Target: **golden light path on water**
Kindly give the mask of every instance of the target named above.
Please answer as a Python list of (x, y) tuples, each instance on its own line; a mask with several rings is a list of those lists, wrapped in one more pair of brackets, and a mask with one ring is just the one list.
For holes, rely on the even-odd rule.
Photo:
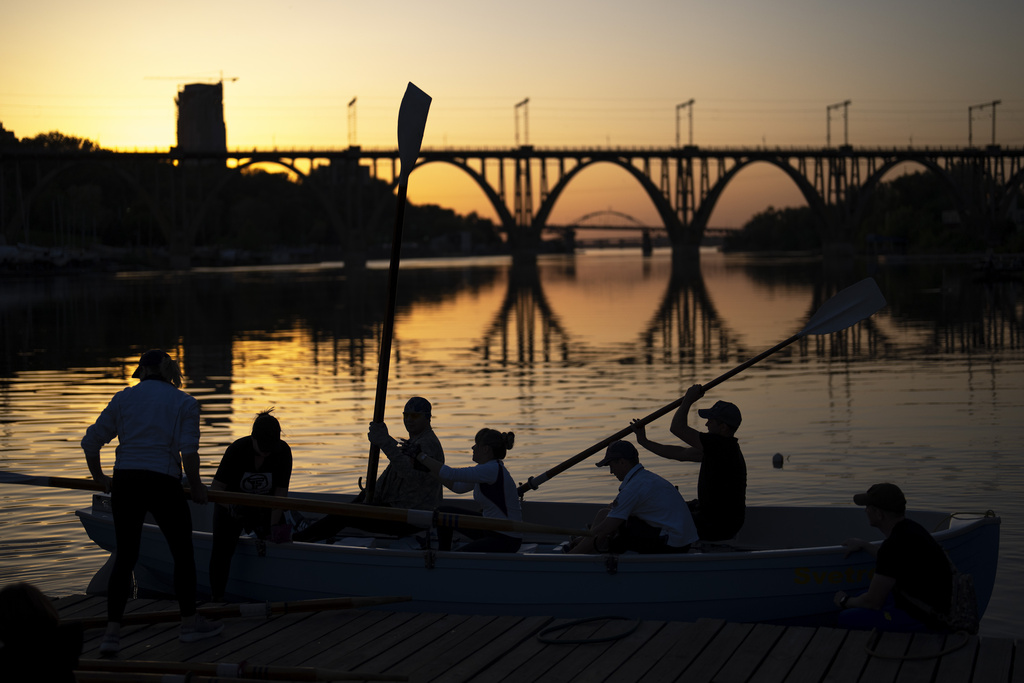
[[(691, 383), (708, 381), (799, 331), (821, 301), (815, 264), (753, 264), (715, 254), (703, 254), (699, 275), (673, 273), (665, 253), (646, 260), (634, 253), (602, 252), (570, 258), (541, 258), (535, 270), (515, 271), (502, 258), (403, 263), (386, 413), (393, 432), (401, 436), (401, 405), (414, 394), (433, 402), (433, 422), (451, 464), (467, 464), (473, 435), (483, 425), (516, 432), (507, 466), (523, 482), (677, 398)], [(999, 578), (983, 632), (1017, 637), (1024, 628), (1019, 612), (1024, 581), (1024, 510), (1019, 445), (1024, 439), (1024, 348), (1020, 336), (1022, 314), (1019, 291), (946, 282), (947, 274), (909, 275), (892, 269), (875, 273), (891, 305), (846, 334), (807, 338), (718, 386), (706, 400), (727, 399), (740, 405), (744, 419), (739, 435), (749, 468), (749, 504), (848, 505), (852, 494), (881, 479), (901, 483), (915, 506), (946, 510), (996, 510), (1003, 518)], [(203, 407), (203, 477), (209, 482), (226, 445), (247, 432), (255, 412), (273, 406), (295, 455), (294, 490), (354, 492), (367, 467), (366, 427), (372, 415), (377, 375), (378, 317), (348, 328), (353, 306), (383, 298), (383, 278), (371, 274), (357, 286), (340, 270), (327, 268), (189, 275), (174, 283), (144, 275), (126, 278), (139, 287), (169, 288), (172, 301), (187, 281), (219, 316), (219, 289), (228, 290), (224, 340), (198, 342), (196, 329), (183, 333), (175, 350)], [(114, 392), (129, 385), (137, 356), (113, 332), (61, 332), (75, 344), (111, 346), (109, 367), (64, 367), (32, 347), (17, 351), (33, 362), (0, 385), (0, 468), (32, 474), (87, 477), (78, 440)], [(0, 581), (31, 580), (53, 595), (81, 592), (105, 556), (89, 542), (72, 511), (90, 500), (86, 493), (0, 486)], [(555, 478), (527, 497), (600, 502), (613, 498), (617, 483), (589, 460)], [(645, 455), (643, 462), (693, 496), (698, 468)], [(667, 416), (647, 429), (654, 440), (670, 441)], [(74, 301), (79, 292), (49, 287), (42, 296)], [(66, 315), (40, 305), (34, 325)], [(859, 270), (835, 278), (840, 287), (864, 276)], [(301, 304), (316, 296), (318, 319)], [(782, 452), (785, 468), (773, 469), (771, 456)], [(103, 453), (108, 472), (113, 460), (113, 443)], [(1009, 294), (1009, 308), (996, 307)]]

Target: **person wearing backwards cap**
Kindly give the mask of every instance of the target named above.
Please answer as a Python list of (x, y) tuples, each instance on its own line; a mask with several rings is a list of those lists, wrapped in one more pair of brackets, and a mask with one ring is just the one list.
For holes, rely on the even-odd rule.
[[(289, 445), (281, 439), (281, 425), (270, 408), (257, 414), (252, 424), (251, 435), (236, 440), (226, 449), (211, 485), (211, 490), (263, 495), (287, 496), (292, 468), (292, 455)], [(255, 532), (258, 538), (278, 543), (290, 541), (290, 526), (283, 521), (284, 511), (279, 508), (227, 505), (218, 504), (214, 506), (213, 523), (213, 542), (209, 567), (211, 590), (214, 601), (222, 601), (230, 571), (230, 565), (242, 531)]]
[(609, 507), (600, 511), (591, 526), (593, 535), (581, 538), (568, 552), (575, 554), (635, 551), (639, 553), (675, 553), (686, 552), (691, 544), (699, 538), (686, 502), (671, 483), (641, 466), (636, 448), (629, 442), (620, 440), (610, 444), (603, 459), (597, 463), (598, 467), (609, 467), (611, 474), (621, 481), (618, 494)]
[(834, 595), (834, 602), (842, 611), (839, 617), (839, 627), (851, 629), (873, 629), (905, 632), (946, 630), (940, 615), (948, 615), (951, 605), (952, 571), (949, 559), (942, 548), (926, 529), (916, 522), (905, 517), (906, 499), (899, 487), (890, 483), (878, 483), (853, 498), (855, 504), (863, 506), (870, 525), (878, 529), (886, 537), (880, 545), (856, 537), (843, 541), (847, 556), (855, 552), (864, 551), (876, 558), (875, 571), (866, 593), (852, 596), (841, 590)]
[(688, 425), (687, 418), (690, 408), (704, 394), (702, 385), (696, 384), (688, 389), (672, 420), (670, 431), (689, 446), (655, 443), (647, 438), (645, 427), (636, 420), (632, 423), (638, 444), (656, 454), (669, 459), (700, 463), (696, 499), (687, 501), (702, 541), (713, 542), (731, 539), (738, 533), (745, 519), (745, 494), (747, 475), (745, 461), (735, 434), (741, 423), (741, 415), (737, 405), (720, 400), (709, 408), (698, 410), (698, 416), (706, 419), (706, 432), (699, 432)]
[[(223, 624), (210, 623), (196, 613), (196, 573), (192, 537), (191, 514), (181, 485), (182, 469), (189, 480), (191, 499), (200, 504), (208, 502), (207, 489), (200, 477), (199, 457), (200, 409), (197, 400), (181, 390), (182, 378), (178, 364), (163, 350), (150, 350), (143, 354), (133, 375), (140, 382), (115, 394), (81, 441), (91, 476), (109, 492), (117, 547), (108, 585), (107, 628), (99, 647), (101, 656), (114, 656), (119, 650), (119, 632), (131, 585), (131, 575), (139, 555), (142, 530), (147, 512), (152, 514), (167, 542), (174, 562), (173, 583), (181, 614), (180, 640), (190, 642), (216, 635), (223, 630)], [(116, 436), (118, 440), (112, 479), (103, 472), (99, 451)]]

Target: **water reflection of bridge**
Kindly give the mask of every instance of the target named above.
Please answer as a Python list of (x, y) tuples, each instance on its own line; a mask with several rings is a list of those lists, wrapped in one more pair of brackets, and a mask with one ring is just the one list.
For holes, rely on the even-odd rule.
[[(1024, 349), (1024, 320), (1021, 315), (1021, 291), (1010, 282), (987, 287), (979, 298), (969, 283), (943, 294), (939, 306), (946, 310), (919, 314), (930, 332), (909, 343), (873, 317), (845, 330), (827, 335), (803, 337), (783, 354), (794, 358), (844, 362), (853, 359), (895, 353), (920, 354), (969, 352), (974, 349)], [(743, 321), (726, 321), (715, 306), (699, 270), (674, 266), (662, 296), (642, 329), (637, 330), (634, 360), (644, 363), (700, 367), (741, 363), (766, 349), (752, 347), (735, 328)], [(478, 347), (485, 362), (529, 366), (544, 362), (587, 363), (621, 349), (599, 349), (573, 335), (546, 297), (538, 268), (534, 265), (510, 269), (506, 293)], [(809, 298), (797, 329), (779, 329), (777, 342), (797, 333), (823, 304), (853, 282), (851, 274), (823, 275), (808, 278)], [(898, 282), (881, 282), (890, 299), (888, 317), (898, 317), (920, 304), (913, 290)]]

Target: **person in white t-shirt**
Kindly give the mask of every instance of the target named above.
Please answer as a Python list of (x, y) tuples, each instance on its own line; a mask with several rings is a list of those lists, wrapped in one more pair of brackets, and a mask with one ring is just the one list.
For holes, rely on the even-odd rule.
[(619, 440), (609, 445), (604, 458), (597, 464), (598, 468), (608, 466), (612, 475), (620, 480), (619, 493), (609, 507), (600, 511), (591, 526), (593, 535), (582, 538), (568, 551), (574, 554), (639, 552), (637, 553), (687, 553), (691, 544), (698, 540), (698, 534), (687, 504), (675, 487), (662, 477), (646, 469), (640, 464), (637, 450), (632, 443)]

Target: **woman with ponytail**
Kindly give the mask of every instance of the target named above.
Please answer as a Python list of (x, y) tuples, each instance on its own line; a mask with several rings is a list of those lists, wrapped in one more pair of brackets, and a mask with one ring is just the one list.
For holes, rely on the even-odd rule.
[[(473, 492), (474, 499), (481, 505), (483, 516), (521, 522), (522, 514), (516, 486), (504, 463), (505, 454), (514, 445), (514, 433), (485, 428), (477, 433), (472, 451), (474, 466), (462, 468), (453, 468), (421, 454), (416, 458), (447, 488), (456, 493)], [(474, 540), (458, 549), (462, 551), (516, 553), (523, 542), (520, 533), (508, 532), (462, 530)], [(438, 530), (440, 550), (451, 550), (452, 529), (442, 528)]]

